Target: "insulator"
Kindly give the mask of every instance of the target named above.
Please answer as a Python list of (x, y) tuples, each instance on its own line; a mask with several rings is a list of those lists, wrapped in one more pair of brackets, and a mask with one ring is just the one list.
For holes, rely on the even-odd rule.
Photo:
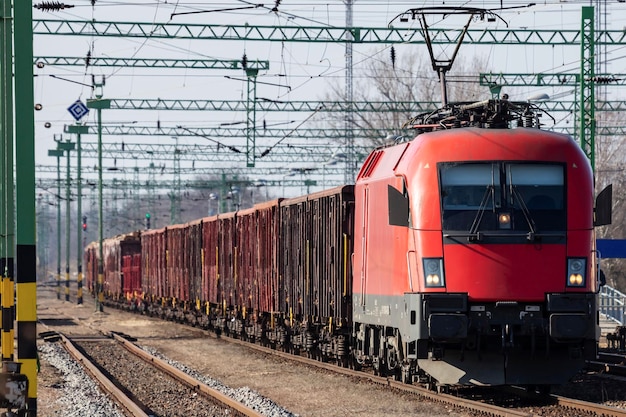
[(241, 61), (243, 69), (247, 69), (248, 63), (247, 55), (244, 53), (242, 57), (242, 61)]
[(602, 84), (608, 84), (617, 81), (617, 80), (615, 77), (611, 76), (596, 76), (591, 78), (593, 79), (592, 80), (597, 83)]
[(57, 1), (53, 1), (49, 2), (42, 2), (44, 3), (34, 5), (33, 7), (40, 10), (45, 11), (51, 12), (54, 11), (59, 11), (63, 9), (72, 8), (75, 6), (73, 5), (67, 5), (63, 3), (61, 3)]
[(533, 127), (533, 114), (529, 112), (524, 114), (525, 123), (525, 127)]
[(396, 55), (395, 48), (392, 46), (390, 50), (390, 55), (392, 66), (395, 70)]

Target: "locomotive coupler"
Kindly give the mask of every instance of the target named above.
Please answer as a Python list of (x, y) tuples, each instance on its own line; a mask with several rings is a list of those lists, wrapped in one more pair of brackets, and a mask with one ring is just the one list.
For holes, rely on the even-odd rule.
[(501, 332), (502, 348), (505, 349), (508, 347), (513, 347), (514, 345), (514, 336), (512, 327), (508, 324), (506, 324), (501, 328)]

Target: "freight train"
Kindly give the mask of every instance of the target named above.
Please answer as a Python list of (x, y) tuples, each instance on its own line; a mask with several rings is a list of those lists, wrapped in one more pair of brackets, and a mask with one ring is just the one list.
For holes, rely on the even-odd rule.
[[(588, 158), (570, 136), (541, 130), (537, 109), (530, 104), (490, 99), (479, 103), (458, 103), (415, 118), (408, 123), (419, 132), (415, 138), (375, 149), (364, 162), (354, 184), (294, 198), (272, 200), (247, 209), (153, 230), (139, 231), (104, 240), (102, 292), (107, 300), (142, 312), (173, 319), (344, 366), (373, 368), (373, 372), (410, 383), (421, 382), (438, 388), (459, 385), (518, 385), (544, 388), (567, 381), (583, 367), (585, 359), (595, 358), (599, 333), (597, 303), (599, 280), (594, 227), (610, 223), (611, 198), (609, 186), (594, 201), (594, 178)], [(86, 286), (95, 292), (98, 275), (98, 242), (85, 248)]]

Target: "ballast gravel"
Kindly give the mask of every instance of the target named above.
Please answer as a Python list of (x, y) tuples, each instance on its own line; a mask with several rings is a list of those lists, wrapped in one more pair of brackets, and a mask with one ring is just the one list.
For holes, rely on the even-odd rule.
[(45, 343), (39, 345), (38, 349), (40, 357), (60, 373), (61, 381), (57, 385), (59, 392), (56, 398), (47, 400), (56, 402), (59, 410), (50, 415), (55, 415), (70, 417), (74, 416), (113, 417), (125, 417), (124, 413), (120, 409), (110, 398), (102, 393), (98, 386), (76, 361), (71, 357), (63, 347), (55, 343)]
[[(100, 391), (96, 383), (85, 373), (80, 365), (58, 343), (44, 343), (39, 345), (40, 357), (63, 374), (62, 393), (56, 400), (60, 410), (58, 415), (68, 416), (124, 417), (123, 413), (114, 402)], [(286, 410), (248, 387), (231, 388), (212, 378), (203, 375), (188, 367), (159, 354), (156, 350), (149, 348), (145, 350), (203, 383), (267, 417), (296, 417), (297, 415)], [(193, 417), (193, 414), (185, 414), (189, 417)]]

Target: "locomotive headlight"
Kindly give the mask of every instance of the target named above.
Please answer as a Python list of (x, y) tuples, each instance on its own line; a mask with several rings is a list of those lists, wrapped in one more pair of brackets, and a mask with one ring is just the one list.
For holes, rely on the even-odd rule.
[(423, 258), (423, 265), (425, 281), (425, 287), (444, 287), (445, 285), (444, 277), (443, 272), (443, 258)]
[(586, 283), (586, 258), (569, 258), (567, 262), (567, 286), (572, 287), (584, 287)]

